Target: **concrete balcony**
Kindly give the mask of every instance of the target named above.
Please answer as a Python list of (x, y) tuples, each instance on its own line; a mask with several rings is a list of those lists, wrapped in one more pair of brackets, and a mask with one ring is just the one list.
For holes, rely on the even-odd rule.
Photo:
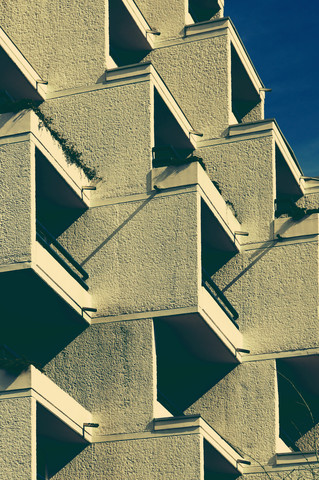
[(200, 435), (203, 446), (203, 467), (205, 474), (205, 478), (217, 478), (218, 474), (230, 479), (237, 478), (244, 470), (244, 466), (251, 464), (230, 445), (209, 425), (198, 415), (188, 415), (181, 417), (155, 419), (153, 426), (154, 432), (168, 435)]
[[(15, 412), (12, 419), (13, 423), (11, 431), (6, 435), (23, 435), (25, 446), (29, 449), (31, 457), (31, 466), (32, 474), (28, 478), (50, 478), (77, 454), (81, 452), (92, 440), (92, 418), (91, 414), (38, 370), (31, 365), (27, 370), (13, 372), (7, 369), (0, 369), (0, 405), (5, 419), (6, 408), (14, 402)], [(8, 449), (8, 462), (20, 463), (22, 452), (17, 449), (12, 450)], [(19, 416), (26, 404), (30, 404), (31, 408), (27, 419), (25, 410), (24, 415)], [(20, 473), (22, 478), (28, 466), (28, 462), (20, 465)], [(26, 423), (30, 426), (29, 430), (24, 428)]]
[[(292, 452), (282, 451), (277, 452), (283, 455), (277, 456), (277, 464), (286, 463), (291, 459), (291, 463), (300, 463), (305, 461), (304, 452), (308, 454), (312, 452), (317, 452), (318, 441), (317, 438), (317, 432), (319, 421), (319, 412), (318, 403), (319, 389), (317, 383), (314, 379), (317, 378), (319, 369), (319, 354), (303, 355), (279, 358), (276, 363), (277, 365), (277, 370), (279, 401), (279, 431), (280, 437), (290, 448)], [(309, 462), (312, 462), (310, 454)], [(299, 452), (299, 457), (295, 451)]]
[(129, 65), (137, 63), (151, 51), (154, 45), (154, 41), (160, 33), (156, 30), (152, 29), (133, 0), (109, 0), (109, 56), (107, 63), (108, 68), (113, 68), (117, 66)]
[(89, 312), (91, 301), (85, 281), (89, 277), (56, 238), (87, 209), (89, 198), (86, 188), (89, 182), (85, 175), (74, 165), (69, 164), (58, 142), (53, 139), (49, 131), (43, 127), (37, 115), (31, 111), (23, 111), (16, 114), (2, 114), (0, 118), (0, 140), (1, 174), (5, 186), (3, 192), (6, 203), (1, 206), (1, 214), (6, 226), (1, 242), (3, 247), (0, 262), (0, 283), (2, 293), (7, 300), (4, 310), (10, 321), (2, 324), (1, 329), (5, 343), (34, 362), (44, 362), (43, 355), (49, 357), (62, 339), (66, 339), (84, 329), (90, 320)]
[(186, 313), (182, 311), (168, 312), (155, 319), (158, 377), (158, 401), (171, 412), (179, 414), (183, 411), (201, 394), (210, 386), (238, 364), (242, 347), (242, 336), (236, 323), (238, 315), (235, 309), (211, 278), (214, 272), (229, 258), (237, 253), (240, 248), (241, 227), (228, 206), (199, 163), (195, 162), (185, 165), (154, 168), (152, 172), (152, 182), (159, 192), (172, 191), (196, 185), (198, 195), (199, 209), (198, 240), (201, 253), (200, 269), (202, 273), (199, 279), (196, 308)]
[[(19, 100), (23, 99), (42, 100), (45, 98), (46, 92), (46, 83), (33, 68), (16, 46), (0, 27), (0, 70), (6, 73), (1, 76), (0, 83), (0, 92), (6, 92), (10, 95), (7, 99)], [(0, 98), (0, 99), (1, 102), (7, 100)]]

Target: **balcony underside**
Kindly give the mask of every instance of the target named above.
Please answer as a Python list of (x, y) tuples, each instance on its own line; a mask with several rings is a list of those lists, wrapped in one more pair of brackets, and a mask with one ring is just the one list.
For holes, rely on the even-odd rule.
[(79, 314), (30, 268), (0, 273), (0, 286), (3, 300), (1, 308), (2, 316), (0, 326), (1, 342), (9, 347), (16, 353), (24, 357), (29, 361), (37, 365), (42, 366), (48, 361), (59, 351), (86, 328), (88, 324)]

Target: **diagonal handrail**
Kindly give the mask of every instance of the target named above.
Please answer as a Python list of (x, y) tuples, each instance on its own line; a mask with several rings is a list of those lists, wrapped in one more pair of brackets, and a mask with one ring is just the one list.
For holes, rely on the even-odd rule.
[[(36, 233), (37, 239), (44, 247), (47, 250), (56, 258), (63, 267), (67, 269), (70, 274), (77, 280), (79, 281), (84, 288), (88, 288), (84, 281), (88, 279), (89, 277), (88, 273), (84, 269), (57, 240), (37, 219), (36, 221)], [(64, 259), (64, 258), (78, 271), (76, 272), (72, 269)], [(57, 249), (59, 253), (56, 252), (51, 246), (52, 244)], [(82, 276), (80, 277), (77, 272)], [(64, 257), (62, 259), (61, 255)]]
[[(213, 297), (215, 300), (237, 328), (239, 328), (236, 322), (239, 316), (239, 314), (216, 284), (209, 275), (203, 267), (202, 270), (202, 284), (206, 289)], [(209, 286), (208, 288), (207, 283)]]

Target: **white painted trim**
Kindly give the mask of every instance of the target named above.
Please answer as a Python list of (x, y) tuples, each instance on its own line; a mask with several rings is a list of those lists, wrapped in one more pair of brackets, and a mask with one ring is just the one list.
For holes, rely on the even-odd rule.
[(91, 317), (87, 312), (83, 311), (83, 307), (91, 307), (91, 296), (64, 268), (41, 244), (37, 240), (35, 250), (36, 256), (32, 260), (32, 270), (47, 284), (62, 298), (80, 315), (90, 324)]
[(200, 286), (198, 300), (198, 312), (205, 322), (220, 339), (225, 346), (238, 361), (241, 362), (241, 355), (236, 351), (243, 347), (243, 337), (241, 333), (218, 304), (204, 287)]
[(152, 49), (154, 48), (154, 35), (146, 32), (152, 29), (137, 6), (133, 0), (122, 0), (123, 3), (138, 28), (149, 44), (151, 50)]
[(43, 84), (43, 80), (26, 59), (21, 52), (11, 40), (0, 26), (0, 46), (6, 53), (14, 63), (26, 79), (44, 100), (46, 100), (47, 86)]
[(265, 361), (279, 359), (293, 358), (298, 357), (302, 357), (314, 355), (319, 355), (319, 346), (311, 348), (300, 350), (292, 350), (277, 352), (271, 352), (255, 354), (243, 354), (241, 360), (242, 358), (242, 363), (260, 361)]
[(299, 465), (313, 463), (319, 463), (319, 457), (318, 452), (313, 451), (311, 452), (298, 452), (276, 453), (275, 459), (276, 465)]

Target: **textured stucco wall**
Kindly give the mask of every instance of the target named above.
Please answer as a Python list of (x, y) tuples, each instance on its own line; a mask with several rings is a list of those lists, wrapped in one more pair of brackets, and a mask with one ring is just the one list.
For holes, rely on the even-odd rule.
[(276, 416), (276, 391), (277, 387), (275, 361), (265, 361), (263, 362), (246, 363), (238, 366), (221, 380), (188, 409), (186, 413), (199, 413), (219, 434), (235, 448), (239, 448), (244, 455), (250, 456), (256, 461), (267, 463), (275, 452), (276, 440), (275, 433), (278, 420)]
[(154, 365), (155, 359), (152, 318), (144, 320), (94, 325), (89, 328), (79, 336), (53, 359), (45, 368), (45, 372), (53, 381), (82, 405), (94, 414), (94, 419), (101, 425), (95, 432), (101, 434), (106, 434), (149, 430), (153, 416), (154, 400), (154, 391), (156, 387), (156, 378), (154, 378)]
[(198, 149), (196, 153), (204, 159), (208, 174), (212, 181), (217, 181), (221, 190), (224, 200), (232, 202), (238, 220), (242, 225), (242, 230), (250, 233), (245, 242), (261, 242), (273, 237), (273, 228), (275, 188), (274, 155), (274, 143), (271, 136), (259, 138), (253, 138), (248, 140), (232, 141)]
[(262, 248), (245, 252), (235, 257), (218, 272), (215, 279), (239, 313), (238, 323), (243, 334), (245, 346), (253, 353), (261, 353), (294, 350), (315, 347), (319, 347), (318, 310), (318, 241), (287, 245), (275, 243), (268, 248)]
[(187, 0), (163, 0), (155, 2), (152, 0), (136, 0), (135, 2), (141, 11), (145, 18), (152, 28), (155, 28), (161, 32), (160, 40), (177, 37), (182, 35), (185, 24), (185, 16)]
[(34, 0), (31, 5), (28, 0), (3, 0), (0, 6), (0, 25), (43, 79), (49, 81), (49, 89), (60, 89), (78, 85), (94, 83), (101, 77), (105, 69), (105, 12), (106, 4), (105, 0), (71, 0), (62, 3), (58, 0)]
[(83, 160), (87, 165), (96, 168), (98, 176), (102, 178), (94, 198), (119, 196), (146, 191), (149, 180), (148, 176), (151, 168), (152, 124), (151, 113), (152, 109), (151, 90), (150, 81), (126, 85), (58, 98), (47, 101), (42, 108), (46, 115), (53, 118), (54, 127), (61, 131), (66, 139), (75, 145), (76, 149), (82, 153)]
[(202, 459), (201, 439), (199, 433), (194, 435), (174, 436), (137, 440), (130, 440), (96, 444), (87, 448), (63, 469), (54, 476), (54, 480), (63, 480), (67, 479), (86, 480), (90, 479), (99, 480), (111, 479), (118, 480), (174, 480), (178, 479), (189, 480), (203, 480), (200, 464)]
[(149, 56), (153, 64), (160, 74), (194, 129), (203, 133), (208, 137), (214, 138), (220, 136), (228, 126), (231, 109), (230, 66), (230, 45), (227, 33), (219, 36), (153, 50)]
[(30, 142), (26, 141), (12, 144), (0, 145), (0, 222), (1, 226), (0, 247), (0, 265), (23, 262), (31, 260), (31, 222), (33, 213), (32, 210), (32, 202), (34, 198), (31, 181), (33, 176), (31, 160), (31, 146)]
[(36, 480), (36, 432), (35, 428), (36, 414), (36, 407), (35, 400), (28, 397), (22, 398), (0, 399), (0, 417), (1, 421), (0, 434), (0, 480)]
[(197, 195), (196, 191), (166, 196), (151, 196), (142, 201), (129, 202), (92, 208), (79, 218), (60, 239), (63, 244), (79, 263), (81, 263), (90, 275), (89, 283), (94, 305), (98, 310), (98, 316), (157, 310), (168, 308), (187, 307), (197, 304), (198, 250), (198, 231), (199, 225)]

